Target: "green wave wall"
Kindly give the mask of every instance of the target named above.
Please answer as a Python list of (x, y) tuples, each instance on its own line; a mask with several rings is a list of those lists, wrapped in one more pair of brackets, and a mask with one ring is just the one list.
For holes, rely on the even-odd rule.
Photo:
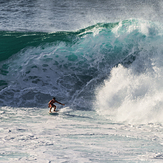
[(27, 47), (33, 46), (36, 47), (40, 45), (44, 45), (47, 43), (51, 43), (51, 42), (55, 43), (64, 42), (69, 44), (74, 43), (79, 39), (77, 38), (90, 33), (92, 33), (93, 28), (106, 28), (111, 29), (117, 25), (119, 23), (108, 23), (106, 24), (101, 23), (73, 32), (69, 32), (65, 31), (52, 33), (36, 32), (16, 32), (4, 31), (0, 31), (0, 61), (6, 60), (7, 59), (14, 54)]

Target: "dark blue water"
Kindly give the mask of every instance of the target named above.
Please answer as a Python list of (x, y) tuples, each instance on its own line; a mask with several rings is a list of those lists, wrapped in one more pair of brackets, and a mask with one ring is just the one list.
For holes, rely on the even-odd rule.
[(58, 1), (54, 0), (42, 1), (44, 0), (38, 1), (33, 1), (29, 0), (25, 1), (19, 0), (18, 1), (14, 0), (9, 1), (1, 0), (0, 3), (0, 11), (1, 15), (0, 30), (4, 31), (5, 30), (11, 31), (15, 30), (20, 31), (44, 31), (53, 32), (65, 30), (71, 31), (85, 28), (89, 26), (94, 25), (98, 23), (110, 23), (125, 20), (131, 18), (143, 19), (147, 20), (156, 21), (160, 21), (161, 23), (162, 17), (162, 1), (157, 1), (157, 3), (153, 0), (148, 1), (138, 0), (133, 1), (131, 0), (123, 0), (119, 1), (109, 0), (97, 0), (85, 1), (87, 0), (80, 1), (76, 0), (70, 1), (63, 1), (65, 0)]

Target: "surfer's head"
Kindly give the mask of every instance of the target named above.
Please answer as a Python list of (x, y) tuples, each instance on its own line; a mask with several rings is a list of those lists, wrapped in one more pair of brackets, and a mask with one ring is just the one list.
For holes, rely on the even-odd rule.
[(53, 97), (54, 100), (57, 98)]

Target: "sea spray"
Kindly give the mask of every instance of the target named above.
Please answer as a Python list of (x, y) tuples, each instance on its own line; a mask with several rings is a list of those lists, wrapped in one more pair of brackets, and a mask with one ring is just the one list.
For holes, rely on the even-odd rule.
[(162, 69), (163, 67), (155, 70), (155, 72), (148, 72), (137, 74), (130, 68), (125, 68), (121, 65), (119, 65), (112, 69), (110, 77), (104, 81), (104, 84), (97, 89), (95, 108), (99, 114), (107, 118), (116, 122), (139, 123), (163, 123), (162, 117), (163, 113), (162, 106), (163, 108), (163, 86), (162, 82), (163, 78)]

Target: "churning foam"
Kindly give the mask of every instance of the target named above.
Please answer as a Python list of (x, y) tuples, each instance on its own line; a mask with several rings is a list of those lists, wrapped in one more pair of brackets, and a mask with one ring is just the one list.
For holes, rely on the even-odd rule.
[[(105, 116), (105, 117), (114, 121), (132, 123), (163, 123), (163, 118), (162, 120), (163, 112), (163, 62), (163, 50), (162, 46), (163, 38), (162, 40), (163, 31), (161, 27), (158, 31), (159, 24), (156, 25), (140, 21), (137, 21), (133, 25), (131, 22), (127, 22), (128, 25), (120, 23), (118, 27), (114, 28), (112, 32), (114, 32), (119, 38), (118, 31), (126, 33), (130, 33), (134, 31), (133, 35), (132, 40), (130, 38), (130, 43), (137, 40), (137, 44), (134, 45), (130, 54), (136, 57), (134, 62), (126, 67), (122, 66), (122, 63), (112, 69), (108, 79), (105, 80), (103, 85), (100, 86), (96, 91), (96, 98), (95, 107), (98, 113)], [(144, 39), (141, 40), (137, 35), (135, 29), (139, 30), (139, 34), (143, 34)], [(122, 30), (119, 29), (122, 28)]]
[(135, 123), (163, 123), (163, 118), (162, 120), (163, 112), (163, 82), (162, 84), (163, 77), (159, 75), (155, 71), (155, 75), (148, 73), (139, 74), (134, 74), (131, 68), (125, 68), (121, 65), (118, 65), (118, 67), (113, 68), (111, 72), (111, 77), (104, 81), (104, 85), (101, 86), (97, 91), (96, 97), (96, 101), (97, 112), (102, 115), (114, 121), (122, 122)]

